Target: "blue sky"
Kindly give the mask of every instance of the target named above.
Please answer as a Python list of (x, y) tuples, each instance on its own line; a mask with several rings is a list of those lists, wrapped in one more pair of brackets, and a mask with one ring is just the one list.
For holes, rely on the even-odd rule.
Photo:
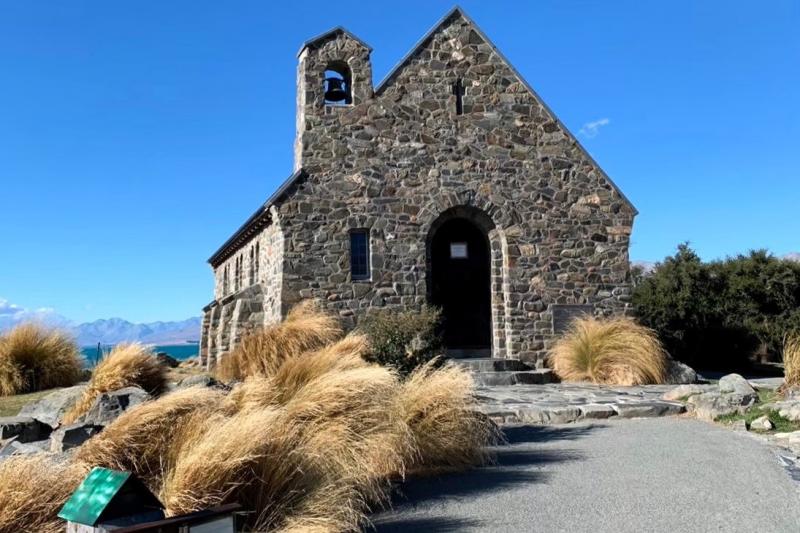
[[(20, 309), (50, 308), (77, 321), (118, 315), (134, 321), (181, 319), (195, 314), (211, 299), (212, 277), (205, 260), (291, 172), (297, 47), (305, 40), (340, 23), (373, 46), (373, 69), (376, 83), (453, 4), (439, 1), (373, 2), (329, 2), (197, 1), (0, 1), (0, 298)], [(671, 253), (679, 242), (689, 240), (706, 260), (765, 246), (779, 256), (800, 249), (800, 172), (797, 157), (800, 146), (800, 3), (793, 0), (762, 2), (727, 1), (617, 2), (542, 0), (536, 2), (466, 1), (462, 5), (638, 207), (630, 257), (655, 261)]]

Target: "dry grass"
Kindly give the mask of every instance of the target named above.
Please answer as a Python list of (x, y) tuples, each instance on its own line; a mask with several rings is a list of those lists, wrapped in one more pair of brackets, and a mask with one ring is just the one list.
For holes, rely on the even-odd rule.
[[(465, 468), (488, 460), (485, 446), (498, 438), (492, 423), (476, 412), (471, 377), (467, 371), (448, 366), (438, 369), (429, 364), (402, 381), (394, 370), (364, 361), (368, 351), (365, 338), (355, 334), (341, 339), (335, 321), (304, 310), (305, 328), (315, 328), (314, 332), (299, 332), (288, 327), (263, 337), (260, 350), (242, 358), (242, 368), (257, 370), (229, 393), (200, 387), (172, 393), (129, 410), (79, 449), (73, 459), (83, 472), (96, 465), (135, 472), (160, 496), (170, 514), (184, 513), (235, 500), (253, 512), (249, 526), (255, 531), (358, 531), (370, 509), (387, 501), (393, 480), (403, 478), (406, 472), (429, 473)], [(265, 338), (281, 343), (268, 347)], [(9, 483), (0, 474), (0, 487)]]
[(667, 366), (666, 353), (656, 335), (653, 331), (627, 318), (600, 319), (589, 317), (574, 319), (565, 335), (557, 340), (548, 355), (549, 364), (561, 379), (567, 381), (589, 381), (600, 384), (619, 385), (638, 385), (663, 383)]
[(0, 533), (17, 533), (24, 531), (43, 533), (63, 532), (66, 524), (57, 517), (57, 513), (88, 472), (89, 468), (79, 463), (57, 463), (50, 456), (43, 454), (11, 457), (0, 462)]
[(78, 346), (69, 335), (56, 329), (49, 329), (33, 323), (28, 323), (16, 327), (4, 335), (0, 336), (0, 395), (10, 395), (35, 391), (58, 387), (74, 385), (79, 380), (82, 367)]
[(223, 357), (217, 371), (217, 375), (222, 381), (242, 380), (250, 376), (268, 376), (273, 374), (284, 361), (305, 352), (318, 349), (341, 337), (343, 333), (340, 324), (332, 315), (325, 313), (316, 301), (308, 300), (295, 306), (288, 314), (285, 320), (281, 323), (257, 330), (245, 336), (232, 352)]
[(783, 347), (783, 356), (785, 379), (785, 387), (793, 387), (800, 386), (800, 333), (795, 332), (785, 335)]
[(137, 386), (152, 394), (161, 394), (166, 384), (166, 367), (159, 362), (150, 348), (138, 343), (116, 345), (111, 353), (96, 366), (93, 372), (88, 386), (81, 397), (71, 409), (65, 414), (64, 421), (67, 425), (73, 422), (89, 410), (98, 395), (131, 386)]
[(124, 413), (110, 424), (98, 435), (79, 448), (75, 456), (76, 460), (95, 466), (135, 472), (155, 491), (157, 491), (164, 471), (170, 470), (175, 463), (183, 433), (195, 414), (200, 412), (200, 418), (215, 412), (224, 398), (224, 394), (217, 390), (204, 387), (191, 387), (164, 396), (156, 400), (142, 404)]
[(495, 424), (477, 410), (477, 402), (474, 396), (474, 386), (471, 374), (467, 370), (451, 365), (435, 368), (436, 361), (432, 361), (414, 371), (403, 384), (400, 399), (402, 415), (413, 436), (413, 447), (417, 450), (408, 466), (413, 473), (430, 475), (444, 471), (461, 470), (484, 463), (490, 458), (486, 447), (500, 442), (500, 434)]

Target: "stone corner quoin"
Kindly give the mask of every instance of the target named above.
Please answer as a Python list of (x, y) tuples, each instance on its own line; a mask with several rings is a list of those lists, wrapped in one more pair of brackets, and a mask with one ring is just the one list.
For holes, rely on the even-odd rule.
[[(621, 314), (629, 311), (630, 283), (628, 248), (636, 210), (475, 24), (458, 8), (441, 20), (377, 87), (373, 87), (369, 47), (341, 27), (306, 42), (298, 55), (295, 172), (209, 260), (215, 275), (214, 299), (204, 310), (200, 356), (209, 365), (233, 348), (247, 329), (279, 321), (293, 305), (304, 298), (317, 298), (352, 328), (372, 308), (414, 309), (428, 303), (444, 306), (445, 328), (486, 330), (486, 337), (463, 338), (457, 348), (480, 348), (497, 358), (513, 358), (544, 366), (544, 355), (566, 313)], [(447, 226), (456, 240), (472, 226), (479, 238), (469, 242), (473, 259), (457, 263), (452, 241), (449, 257), (436, 246)], [(353, 273), (353, 232), (366, 232), (368, 243), (368, 276), (358, 280)], [(349, 93), (344, 105), (326, 103), (326, 78), (332, 69), (342, 77)], [(442, 285), (453, 279), (466, 280), (459, 303)]]

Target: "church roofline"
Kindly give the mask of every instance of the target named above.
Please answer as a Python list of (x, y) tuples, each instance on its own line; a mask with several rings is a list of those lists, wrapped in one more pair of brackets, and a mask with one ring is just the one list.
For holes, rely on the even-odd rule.
[(638, 211), (630, 200), (606, 173), (572, 133), (545, 102), (522, 75), (473, 20), (461, 7), (456, 5), (429, 30), (393, 68), (382, 80), (375, 89), (374, 93), (377, 97), (388, 87), (395, 77), (407, 63), (445, 23), (455, 15), (459, 15), (472, 25), (474, 29), (478, 34), (491, 48), (534, 97), (555, 120), (560, 128), (569, 136), (583, 154), (609, 183), (617, 194), (627, 203), (632, 210), (634, 215), (638, 215)]
[(306, 176), (306, 172), (301, 168), (294, 173), (282, 183), (280, 187), (270, 196), (268, 200), (253, 213), (245, 222), (207, 261), (212, 267), (216, 267), (238, 250), (245, 243), (250, 240), (254, 233), (264, 227), (269, 221), (270, 217), (269, 210), (276, 202), (282, 198), (293, 185)]
[(307, 40), (302, 44), (297, 54), (298, 58), (305, 49), (316, 44), (317, 42), (325, 39), (337, 33), (341, 33), (352, 39), (360, 44), (370, 52), (373, 50), (371, 46), (364, 41), (353, 34), (342, 26), (337, 26), (329, 30)]

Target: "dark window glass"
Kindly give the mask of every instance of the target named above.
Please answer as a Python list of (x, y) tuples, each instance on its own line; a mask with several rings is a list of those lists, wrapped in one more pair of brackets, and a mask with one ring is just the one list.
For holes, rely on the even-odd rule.
[(370, 275), (369, 260), (369, 235), (367, 230), (357, 230), (350, 233), (350, 254), (351, 276), (352, 280), (358, 280), (369, 279)]

